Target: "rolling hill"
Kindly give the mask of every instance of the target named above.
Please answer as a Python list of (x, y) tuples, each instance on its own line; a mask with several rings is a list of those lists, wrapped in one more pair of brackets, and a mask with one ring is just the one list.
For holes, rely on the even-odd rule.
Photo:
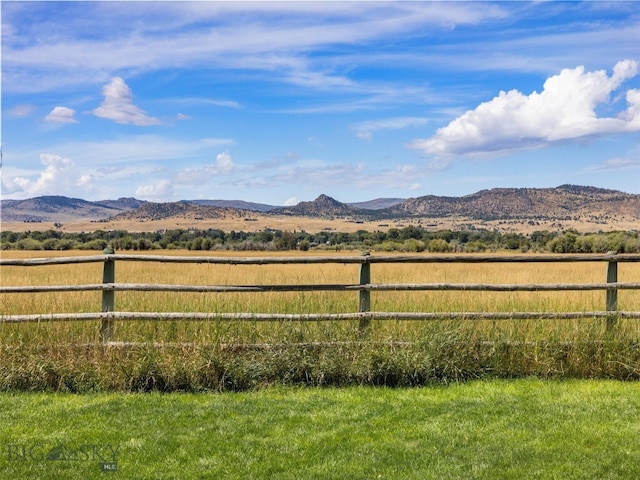
[(3, 222), (60, 222), (75, 221), (79, 219), (90, 220), (100, 220), (115, 215), (120, 212), (137, 208), (146, 202), (134, 199), (123, 199), (92, 202), (80, 199), (61, 196), (42, 196), (23, 200), (3, 200), (0, 206), (1, 218)]
[(433, 217), (442, 217), (457, 215), (479, 220), (541, 219), (546, 220), (564, 220), (575, 217), (585, 217), (595, 221), (603, 221), (616, 216), (635, 218), (640, 222), (640, 195), (628, 194), (619, 191), (572, 185), (564, 185), (554, 188), (499, 188), (482, 191), (462, 197), (448, 197), (426, 196), (409, 199), (395, 206), (384, 210), (384, 214), (393, 217), (420, 216)]
[(242, 200), (223, 200), (217, 199), (215, 200), (185, 200), (181, 202), (184, 202), (199, 205), (220, 207), (254, 211), (259, 212), (265, 212), (280, 208), (272, 205), (244, 201)]
[(77, 221), (108, 222), (147, 222), (171, 219), (186, 219), (191, 222), (238, 219), (239, 223), (279, 217), (321, 219), (326, 222), (337, 220), (356, 223), (385, 221), (394, 222), (427, 220), (426, 225), (440, 225), (438, 219), (454, 219), (460, 225), (472, 225), (481, 228), (495, 228), (496, 223), (520, 223), (553, 225), (557, 226), (571, 222), (581, 222), (596, 227), (600, 225), (636, 229), (636, 224), (640, 229), (640, 195), (587, 186), (563, 185), (553, 188), (494, 188), (459, 197), (429, 195), (406, 199), (380, 199), (352, 204), (343, 203), (324, 194), (312, 201), (301, 202), (294, 206), (280, 207), (241, 201), (201, 200), (162, 203), (146, 202), (132, 198), (94, 202), (58, 196), (46, 196), (23, 200), (4, 200), (0, 206), (3, 222), (55, 222), (64, 223)]
[(206, 205), (200, 205), (188, 202), (177, 202), (161, 203), (148, 202), (135, 209), (119, 213), (104, 220), (117, 222), (123, 220), (132, 221), (155, 221), (170, 218), (179, 218), (193, 220), (216, 219), (224, 218), (228, 215), (233, 215), (237, 216), (242, 215), (242, 210)]

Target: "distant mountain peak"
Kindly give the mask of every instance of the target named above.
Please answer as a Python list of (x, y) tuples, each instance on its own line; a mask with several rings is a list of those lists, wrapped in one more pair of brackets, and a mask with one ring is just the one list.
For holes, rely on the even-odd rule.
[(95, 202), (55, 195), (42, 196), (23, 200), (1, 200), (0, 205), (3, 222), (58, 222), (122, 220), (144, 221), (171, 218), (205, 219), (246, 217), (248, 212), (260, 210), (266, 215), (283, 215), (354, 221), (388, 219), (461, 218), (477, 224), (492, 220), (535, 223), (546, 222), (584, 221), (597, 227), (618, 222), (640, 222), (640, 195), (625, 193), (621, 191), (587, 186), (565, 184), (551, 188), (494, 188), (459, 197), (450, 197), (430, 195), (406, 199), (381, 199), (353, 204), (345, 204), (323, 193), (312, 201), (302, 202), (290, 207), (278, 207), (239, 201), (210, 200), (157, 203), (128, 198)]
[(336, 200), (329, 196), (325, 194), (320, 194), (315, 200), (316, 202), (321, 201), (328, 201), (326, 200), (337, 202)]
[(280, 208), (273, 211), (275, 213), (280, 213), (284, 214), (322, 217), (337, 216), (346, 216), (353, 215), (358, 212), (358, 209), (344, 204), (325, 194), (320, 194), (315, 200), (311, 201), (301, 202), (294, 206)]
[(320, 194), (312, 203), (319, 206), (325, 206), (342, 207), (346, 205), (329, 196), (325, 194)]

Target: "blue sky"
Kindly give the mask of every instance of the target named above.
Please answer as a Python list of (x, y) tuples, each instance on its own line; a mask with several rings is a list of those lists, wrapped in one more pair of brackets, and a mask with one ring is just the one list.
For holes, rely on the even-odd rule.
[(94, 200), (134, 197), (154, 201), (189, 199), (239, 199), (281, 206), (311, 200), (323, 193), (347, 203), (383, 197), (460, 196), (495, 187), (552, 187), (568, 183), (640, 193), (640, 5), (636, 2), (408, 2), (98, 2), (2, 2), (2, 199), (19, 199), (42, 195), (63, 195)]

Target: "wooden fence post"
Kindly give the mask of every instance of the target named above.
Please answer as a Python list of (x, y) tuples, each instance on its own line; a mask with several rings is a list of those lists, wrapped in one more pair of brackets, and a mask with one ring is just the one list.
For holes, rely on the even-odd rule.
[[(370, 269), (371, 265), (368, 260), (368, 258), (365, 258), (363, 263), (360, 264), (359, 285), (368, 285), (371, 281), (371, 276)], [(359, 290), (359, 312), (369, 312), (371, 308), (370, 294), (370, 290)], [(370, 326), (370, 318), (361, 318), (359, 324), (359, 332), (361, 336), (368, 334)], [(363, 252), (362, 255), (366, 257), (370, 256), (369, 252)]]
[[(113, 341), (114, 328), (113, 319), (109, 318), (103, 318), (101, 321), (100, 333), (102, 342), (108, 342)], [(103, 272), (103, 284), (111, 283), (115, 283), (115, 261), (106, 256), (104, 263)], [(102, 312), (113, 312), (115, 309), (115, 292), (112, 290), (102, 290)], [(109, 245), (103, 250), (103, 254), (107, 256), (115, 254), (115, 250)]]
[[(608, 289), (606, 292), (606, 312), (612, 312), (612, 314), (607, 317), (607, 323), (606, 325), (607, 331), (611, 330), (614, 326), (616, 321), (616, 317), (613, 313), (617, 311), (618, 297), (618, 293), (617, 289)], [(618, 274), (617, 261), (613, 259), (608, 261), (607, 272), (607, 276), (606, 283), (617, 283), (618, 279)], [(618, 252), (608, 252), (608, 254), (614, 255)]]

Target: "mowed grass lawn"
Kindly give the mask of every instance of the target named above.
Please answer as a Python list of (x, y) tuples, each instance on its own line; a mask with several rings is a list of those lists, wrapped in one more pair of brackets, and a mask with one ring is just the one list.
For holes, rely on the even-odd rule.
[(335, 389), (273, 387), (251, 392), (212, 394), (102, 394), (0, 393), (1, 444), (0, 479), (88, 479), (99, 478), (154, 479), (432, 479), (514, 478), (595, 479), (638, 478), (640, 474), (640, 383), (599, 380), (552, 381), (527, 379), (482, 381), (414, 389), (360, 387)]

